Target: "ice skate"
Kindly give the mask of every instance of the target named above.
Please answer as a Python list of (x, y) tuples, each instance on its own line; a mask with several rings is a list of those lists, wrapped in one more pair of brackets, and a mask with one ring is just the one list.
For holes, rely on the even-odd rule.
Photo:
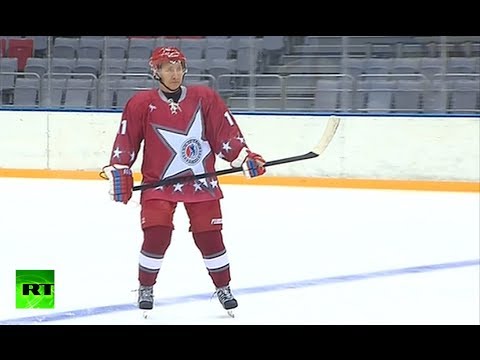
[(229, 316), (234, 317), (234, 314), (233, 309), (237, 307), (238, 305), (237, 301), (233, 296), (231, 292), (230, 286), (226, 285), (228, 286), (217, 288), (215, 292), (220, 302), (223, 307), (227, 312)]
[[(153, 286), (146, 286), (140, 285), (139, 289), (138, 302), (139, 309), (146, 310), (152, 310), (153, 308), (154, 301), (153, 290)], [(148, 311), (144, 311), (143, 316), (145, 319), (148, 315)]]

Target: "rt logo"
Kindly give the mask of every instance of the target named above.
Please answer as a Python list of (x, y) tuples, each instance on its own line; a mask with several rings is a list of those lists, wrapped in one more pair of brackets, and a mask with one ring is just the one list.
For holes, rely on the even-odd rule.
[(16, 309), (54, 309), (54, 304), (55, 293), (54, 290), (54, 270), (16, 270)]

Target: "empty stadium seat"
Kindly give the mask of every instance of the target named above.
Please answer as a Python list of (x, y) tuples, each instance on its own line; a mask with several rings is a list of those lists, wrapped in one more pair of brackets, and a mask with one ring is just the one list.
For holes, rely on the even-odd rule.
[(396, 83), (396, 88), (393, 93), (394, 99), (393, 98), (394, 107), (395, 111), (400, 112), (422, 112), (422, 96), (425, 91), (426, 87), (425, 80), (420, 79), (418, 80), (412, 80), (398, 80)]
[(317, 80), (317, 84), (315, 92), (314, 110), (319, 111), (348, 111), (352, 109), (353, 102), (352, 98), (353, 94), (353, 89), (354, 83), (353, 78), (346, 76), (347, 77), (337, 78), (332, 77)]
[(143, 78), (128, 78), (124, 79), (119, 79), (116, 83), (117, 88), (116, 93), (116, 104), (115, 106), (119, 108), (123, 107), (130, 97), (135, 93), (141, 90), (150, 89), (152, 84), (151, 80)]
[(449, 83), (445, 81), (436, 79), (429, 82), (427, 88), (424, 93), (423, 98), (423, 108), (424, 112), (431, 113), (445, 113), (449, 102), (449, 98), (448, 93)]
[(37, 79), (31, 78), (17, 78), (15, 85), (14, 94), (13, 104), (17, 106), (28, 107), (39, 107), (40, 80), (38, 77)]
[[(42, 78), (44, 74), (48, 71), (48, 58), (39, 58), (32, 57), (28, 58), (24, 69), (24, 73), (32, 73), (38, 74), (39, 77)], [(25, 74), (25, 77), (29, 77), (29, 75)]]
[(125, 72), (128, 73), (133, 73), (150, 74), (150, 67), (148, 63), (148, 58), (128, 58)]
[(59, 37), (54, 40), (53, 52), (52, 56), (56, 58), (61, 58), (72, 59), (76, 58), (76, 54), (79, 44), (79, 38), (73, 38)]
[(118, 59), (125, 59), (127, 58), (129, 43), (129, 39), (125, 37), (126, 38), (107, 38), (105, 41), (105, 50), (104, 59), (109, 59), (113, 58)]
[(200, 59), (204, 58), (204, 55), (206, 47), (206, 39), (201, 38), (199, 39), (182, 39), (180, 42), (180, 49), (186, 57), (188, 59)]
[(99, 58), (78, 58), (75, 63), (72, 69), (73, 73), (86, 73), (95, 75), (95, 77), (98, 77), (101, 71), (101, 59)]
[(217, 39), (213, 40), (209, 40), (205, 49), (205, 58), (208, 65), (210, 66), (214, 60), (225, 60), (229, 58), (230, 52), (230, 42), (225, 39)]
[(85, 36), (80, 38), (77, 50), (77, 58), (97, 59), (101, 58), (103, 53), (104, 47), (104, 38), (98, 38)]
[(111, 73), (124, 73), (126, 70), (127, 63), (127, 59), (125, 58), (104, 58), (102, 68), (102, 73), (106, 74)]
[(94, 104), (96, 107), (96, 83), (94, 78), (87, 79), (72, 78), (67, 80), (65, 91), (65, 97), (63, 105), (66, 107), (76, 107), (85, 108), (92, 107)]
[(477, 80), (472, 79), (456, 80), (452, 82), (449, 90), (450, 94), (450, 103), (448, 109), (450, 112), (461, 113), (480, 113), (480, 74)]
[(133, 59), (145, 59), (146, 62), (150, 58), (152, 51), (155, 47), (156, 43), (156, 38), (131, 38), (129, 43), (128, 58)]
[(2, 104), (12, 104), (13, 99), (13, 95), (15, 84), (15, 79), (17, 78), (17, 74), (18, 58), (13, 58), (4, 57), (0, 59), (0, 95)]
[(60, 107), (63, 105), (66, 86), (67, 80), (66, 78), (54, 78), (50, 76), (49, 77), (47, 72), (42, 80), (41, 93), (41, 97), (40, 102), (42, 106), (47, 107)]

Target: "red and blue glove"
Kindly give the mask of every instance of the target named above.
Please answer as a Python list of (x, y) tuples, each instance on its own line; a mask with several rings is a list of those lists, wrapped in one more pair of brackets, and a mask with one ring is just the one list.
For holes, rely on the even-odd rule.
[(265, 166), (264, 168), (265, 161), (261, 155), (252, 152), (246, 148), (242, 148), (237, 159), (231, 162), (231, 167), (242, 167), (243, 173), (247, 178), (251, 178), (263, 175), (266, 171)]
[(127, 204), (132, 196), (133, 186), (133, 174), (130, 168), (126, 165), (122, 165), (114, 164), (115, 165), (110, 165), (103, 168), (103, 171), (107, 177), (110, 183), (110, 196), (113, 201), (120, 202)]

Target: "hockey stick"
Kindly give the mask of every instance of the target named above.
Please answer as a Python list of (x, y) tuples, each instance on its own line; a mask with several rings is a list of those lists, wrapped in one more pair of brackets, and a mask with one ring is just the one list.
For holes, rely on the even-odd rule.
[[(319, 143), (309, 152), (302, 155), (294, 156), (271, 161), (267, 161), (263, 166), (266, 167), (309, 159), (317, 157), (323, 153), (331, 141), (336, 132), (337, 129), (340, 122), (340, 118), (336, 116), (330, 116)], [(180, 181), (191, 180), (195, 180), (204, 178), (236, 173), (243, 171), (242, 167), (233, 167), (235, 168), (226, 169), (213, 172), (165, 179), (154, 183), (144, 184), (138, 185), (133, 187), (133, 191), (149, 189), (174, 183)]]

